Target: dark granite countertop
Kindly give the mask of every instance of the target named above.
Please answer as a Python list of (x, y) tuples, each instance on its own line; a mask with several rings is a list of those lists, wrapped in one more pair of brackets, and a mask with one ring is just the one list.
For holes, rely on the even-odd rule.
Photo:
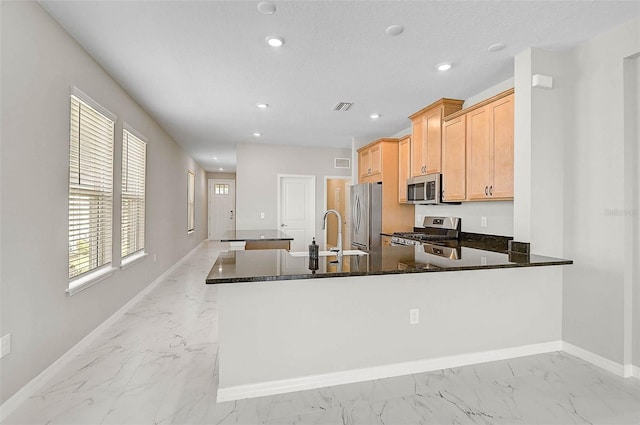
[(263, 230), (229, 230), (224, 233), (221, 242), (257, 241), (277, 241), (292, 240), (294, 238), (279, 230), (265, 229)]
[[(535, 255), (504, 252), (467, 247), (462, 244), (459, 249), (460, 258), (455, 260), (426, 253), (422, 246), (394, 246), (377, 248), (366, 255), (359, 256), (353, 255), (344, 256), (341, 264), (336, 263), (336, 256), (320, 257), (317, 271), (309, 270), (309, 260), (307, 256), (294, 256), (285, 250), (262, 250), (222, 252), (205, 280), (207, 284), (268, 281), (330, 277), (340, 277), (408, 273), (439, 272), (486, 269), (564, 265), (573, 264), (571, 260)], [(481, 243), (473, 242), (476, 246)]]

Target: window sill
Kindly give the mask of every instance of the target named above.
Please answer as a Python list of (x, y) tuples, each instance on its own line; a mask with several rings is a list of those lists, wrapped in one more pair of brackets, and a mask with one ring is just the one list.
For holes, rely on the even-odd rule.
[(94, 272), (69, 282), (69, 288), (65, 291), (70, 297), (80, 292), (109, 277), (114, 274), (117, 269), (111, 266), (106, 266)]
[(121, 264), (120, 267), (121, 270), (124, 270), (128, 268), (138, 262), (144, 259), (148, 254), (149, 253), (144, 252), (140, 252), (127, 257), (123, 259)]

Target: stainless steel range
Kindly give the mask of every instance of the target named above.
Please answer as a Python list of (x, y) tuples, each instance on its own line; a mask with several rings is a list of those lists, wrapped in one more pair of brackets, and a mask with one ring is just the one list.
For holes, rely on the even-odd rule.
[(425, 253), (453, 259), (460, 259), (460, 248), (458, 242), (461, 226), (461, 219), (456, 217), (441, 217), (427, 216), (424, 219), (422, 228), (414, 228), (414, 232), (398, 232), (393, 234), (391, 238), (391, 244), (397, 246), (403, 245), (408, 246), (421, 246)]
[(392, 235), (391, 242), (394, 245), (419, 245), (425, 242), (452, 240), (458, 241), (461, 227), (461, 219), (456, 217), (442, 217), (426, 216), (423, 221), (423, 228), (415, 229), (420, 231), (408, 232), (397, 232)]

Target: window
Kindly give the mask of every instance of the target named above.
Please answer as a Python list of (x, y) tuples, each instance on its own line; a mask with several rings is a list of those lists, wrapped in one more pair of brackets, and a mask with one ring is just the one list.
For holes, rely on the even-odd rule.
[(187, 228), (188, 232), (193, 232), (195, 227), (195, 211), (194, 207), (195, 195), (195, 174), (189, 171), (188, 173), (187, 196), (188, 223)]
[(121, 254), (122, 258), (144, 250), (145, 234), (145, 182), (146, 160), (146, 142), (125, 128), (123, 134), (122, 157), (122, 177), (121, 228)]
[(68, 275), (71, 280), (111, 263), (112, 251), (112, 208), (113, 186), (113, 148), (115, 116), (78, 90), (73, 88), (71, 97), (70, 128), (69, 218), (69, 240)]
[(229, 193), (229, 184), (215, 184), (214, 190), (216, 195), (228, 195)]

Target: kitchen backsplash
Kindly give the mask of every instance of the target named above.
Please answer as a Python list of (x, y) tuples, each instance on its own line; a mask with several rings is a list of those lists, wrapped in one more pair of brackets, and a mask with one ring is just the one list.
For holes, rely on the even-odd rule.
[[(415, 226), (421, 228), (424, 216), (452, 216), (462, 218), (462, 232), (482, 233), (505, 236), (513, 236), (514, 219), (513, 218), (513, 201), (492, 201), (490, 202), (467, 202), (457, 205), (448, 205), (444, 204), (434, 205), (416, 205), (415, 210)], [(486, 218), (486, 228), (483, 224), (483, 217)]]

